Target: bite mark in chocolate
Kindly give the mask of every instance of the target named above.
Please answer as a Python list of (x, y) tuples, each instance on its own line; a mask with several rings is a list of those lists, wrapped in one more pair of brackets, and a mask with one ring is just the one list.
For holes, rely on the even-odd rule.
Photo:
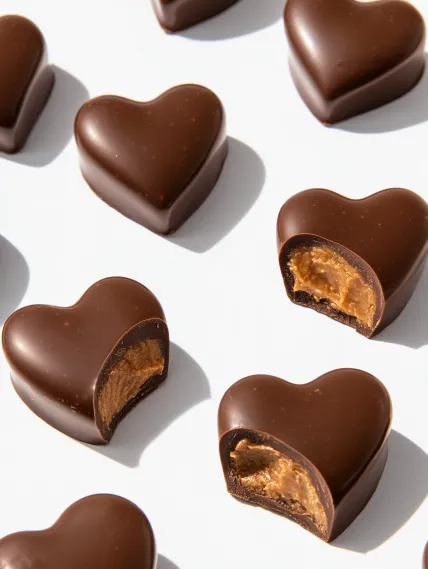
[(0, 151), (8, 153), (16, 153), (23, 147), (29, 135), (44, 107), (48, 99), (54, 84), (54, 75), (53, 68), (47, 62), (47, 51), (45, 42), (41, 32), (30, 20), (16, 15), (5, 15), (0, 18)]
[(328, 373), (308, 384), (296, 385), (271, 376), (251, 376), (237, 382), (228, 389), (219, 405), (218, 420), (220, 456), (228, 492), (237, 498), (280, 514), (299, 524), (328, 543), (341, 534), (363, 509), (376, 489), (385, 466), (387, 455), (387, 443), (392, 413), (390, 398), (384, 386), (374, 377), (362, 371), (353, 369), (340, 369)]
[(3, 328), (3, 348), (11, 369), (12, 382), (18, 394), (31, 410), (55, 428), (79, 440), (94, 444), (105, 444), (109, 442), (119, 421), (140, 401), (146, 397), (164, 381), (168, 373), (169, 355), (169, 338), (163, 310), (157, 299), (146, 287), (130, 279), (115, 277), (102, 280), (92, 286), (74, 306), (67, 308), (39, 305), (22, 308), (10, 316)]
[(423, 17), (408, 1), (386, 0), (365, 3), (354, 0), (288, 0), (284, 14), (285, 25), (290, 47), (289, 61), (292, 77), (303, 100), (314, 115), (324, 124), (332, 124), (383, 105), (405, 94), (417, 84), (423, 73), (425, 65), (424, 49), (426, 32)]
[(391, 323), (403, 310), (414, 291), (424, 266), (428, 249), (428, 205), (420, 196), (406, 189), (392, 188), (359, 200), (353, 200), (324, 189), (311, 189), (296, 194), (286, 202), (279, 213), (277, 226), (279, 262), (287, 294), (294, 303), (311, 308), (353, 328), (367, 337), (372, 337)]

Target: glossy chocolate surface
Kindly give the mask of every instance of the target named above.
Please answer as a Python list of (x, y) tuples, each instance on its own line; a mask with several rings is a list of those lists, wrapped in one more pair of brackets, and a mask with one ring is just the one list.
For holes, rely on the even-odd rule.
[[(228, 490), (232, 495), (289, 517), (307, 529), (329, 541), (338, 536), (351, 523), (364, 507), (375, 490), (383, 470), (387, 454), (387, 440), (392, 414), (390, 398), (384, 386), (374, 377), (362, 371), (351, 369), (343, 369), (330, 372), (308, 384), (296, 385), (271, 376), (251, 376), (235, 383), (225, 394), (219, 406), (218, 423), (221, 459)], [(312, 522), (302, 515), (289, 516), (282, 502), (254, 495), (241, 485), (231, 471), (229, 456), (241, 439), (249, 438), (253, 443), (268, 445), (303, 465), (309, 470), (318, 488), (328, 519), (328, 536), (321, 536)]]
[(8, 15), (0, 17), (0, 151), (11, 153), (17, 152), (24, 144), (39, 115), (42, 111), (53, 86), (54, 78), (52, 67), (47, 64), (47, 55), (44, 39), (39, 29), (30, 21), (20, 16)]
[(306, 293), (293, 293), (293, 279), (287, 267), (290, 252), (299, 245), (305, 243), (324, 243), (334, 248), (361, 271), (373, 285), (378, 299), (378, 309), (373, 330), (359, 330), (355, 322), (345, 320), (338, 313), (335, 318), (353, 326), (368, 337), (380, 331), (394, 320), (404, 308), (413, 293), (425, 262), (428, 244), (428, 205), (420, 196), (406, 189), (395, 188), (385, 190), (359, 200), (353, 200), (325, 189), (311, 189), (296, 194), (286, 202), (279, 213), (277, 229), (280, 267), (283, 275), (287, 293), (292, 301), (323, 312), (327, 308), (321, 303), (311, 303)]
[(215, 16), (235, 4), (239, 0), (151, 0), (158, 19), (161, 25), (166, 31), (175, 32), (183, 30), (198, 23)]
[(399, 0), (383, 0), (367, 3), (350, 0), (325, 0), (318, 2), (311, 0), (288, 0), (285, 10), (285, 26), (290, 46), (290, 69), (300, 95), (314, 115), (323, 123), (334, 123), (377, 107), (393, 100), (408, 92), (420, 80), (424, 67), (425, 24), (421, 15), (410, 3)]
[(164, 380), (168, 371), (169, 343), (168, 332), (162, 307), (156, 298), (146, 287), (130, 279), (114, 277), (102, 280), (91, 286), (77, 303), (70, 307), (62, 307), (39, 305), (25, 307), (13, 313), (4, 325), (3, 334), (3, 349), (10, 366), (12, 382), (18, 394), (31, 410), (55, 428), (79, 440), (94, 444), (105, 444), (112, 435), (115, 425), (108, 434), (103, 430), (96, 406), (96, 399), (109, 371), (125, 349), (145, 339), (159, 339), (165, 359), (165, 366), (163, 374), (154, 378), (149, 390), (144, 392), (126, 408), (117, 421), (140, 400)]
[(93, 495), (80, 500), (69, 507), (52, 527), (43, 531), (28, 531), (12, 534), (0, 540), (0, 567), (10, 569), (144, 569), (154, 569), (156, 564), (156, 553), (154, 536), (150, 523), (142, 511), (137, 506), (121, 497), (110, 495)]
[(105, 96), (91, 100), (83, 106), (76, 117), (75, 132), (83, 176), (94, 191), (101, 199), (128, 217), (158, 233), (169, 233), (176, 230), (201, 204), (212, 190), (220, 174), (227, 152), (224, 111), (220, 101), (215, 94), (203, 87), (195, 85), (182, 85), (168, 91), (152, 102), (140, 103), (117, 97)]

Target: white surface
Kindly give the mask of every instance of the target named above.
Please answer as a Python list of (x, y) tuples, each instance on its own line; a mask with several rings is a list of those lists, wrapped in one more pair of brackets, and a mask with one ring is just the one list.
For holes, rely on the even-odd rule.
[[(329, 130), (318, 124), (297, 96), (287, 69), (287, 50), (281, 17), (283, 0), (244, 0), (222, 16), (182, 35), (168, 36), (160, 30), (148, 0), (76, 0), (72, 2), (1, 0), (0, 11), (25, 15), (38, 23), (47, 40), (52, 61), (59, 69), (56, 89), (24, 152), (12, 158), (0, 157), (0, 234), (17, 249), (0, 242), (1, 321), (18, 306), (32, 303), (71, 304), (96, 280), (111, 275), (129, 276), (152, 288), (164, 306), (173, 342), (171, 370), (167, 383), (124, 420), (110, 446), (104, 449), (87, 447), (53, 430), (29, 411), (12, 390), (5, 361), (1, 361), (0, 402), (0, 534), (49, 526), (72, 501), (92, 493), (111, 492), (130, 498), (143, 508), (152, 522), (161, 556), (159, 569), (277, 568), (358, 569), (419, 568), (427, 536), (428, 448), (426, 401), (428, 390), (428, 272), (403, 315), (377, 340), (369, 341), (325, 317), (292, 305), (286, 296), (277, 264), (275, 226), (279, 207), (293, 192), (312, 187), (326, 187), (357, 198), (390, 186), (405, 186), (428, 198), (427, 171), (424, 163), (428, 133), (428, 76), (411, 94), (387, 107)], [(364, 512), (335, 545), (327, 545), (287, 520), (239, 503), (227, 495), (217, 452), (216, 418), (218, 402), (228, 386), (247, 374), (270, 373), (295, 382), (306, 382), (333, 368), (358, 367), (379, 376), (391, 393), (395, 412), (388, 465), (376, 494)], [(232, 143), (230, 155), (220, 182), (210, 199), (173, 240), (158, 237), (104, 205), (87, 187), (80, 175), (72, 132), (73, 116), (86, 97), (110, 93), (147, 101), (172, 85), (196, 81), (213, 89), (224, 101)], [(424, 0), (414, 1), (428, 19), (428, 6)]]

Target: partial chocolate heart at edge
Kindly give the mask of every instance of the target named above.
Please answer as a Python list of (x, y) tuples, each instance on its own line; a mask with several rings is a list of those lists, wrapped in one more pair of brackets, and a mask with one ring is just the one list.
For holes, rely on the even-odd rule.
[(215, 16), (219, 14), (235, 4), (239, 0), (152, 0), (154, 9), (160, 24), (165, 31), (174, 32), (178, 32)]
[(226, 392), (219, 406), (218, 421), (220, 455), (228, 491), (237, 498), (285, 516), (329, 543), (340, 535), (364, 508), (377, 487), (387, 459), (387, 443), (392, 413), (391, 402), (385, 387), (373, 376), (360, 370), (340, 369), (328, 373), (308, 384), (296, 385), (272, 376), (252, 376), (237, 382)]
[(11, 315), (3, 327), (3, 349), (11, 369), (11, 378), (16, 392), (33, 412), (56, 429), (78, 440), (93, 444), (105, 444), (109, 442), (120, 420), (141, 400), (146, 397), (164, 381), (168, 373), (169, 353), (169, 336), (164, 314), (160, 303), (148, 289), (135, 281), (118, 276), (99, 281), (89, 288), (77, 303), (70, 307), (35, 305), (22, 308)]
[[(288, 296), (293, 302), (313, 309), (354, 328), (363, 335), (370, 337), (378, 333), (396, 319), (408, 302), (414, 291), (423, 269), (428, 249), (428, 205), (420, 196), (406, 189), (394, 188), (385, 190), (359, 200), (350, 199), (325, 189), (311, 189), (296, 194), (284, 204), (279, 214), (277, 228), (280, 267)], [(301, 277), (305, 272), (306, 281)]]
[(154, 535), (150, 523), (142, 511), (135, 505), (126, 499), (112, 495), (94, 495), (79, 500), (69, 507), (51, 528), (41, 531), (28, 531), (12, 534), (0, 540), (0, 567), (11, 569), (82, 569), (86, 568), (97, 569), (156, 569), (156, 552)]
[(285, 25), (290, 47), (290, 71), (300, 95), (313, 114), (322, 122), (328, 124), (335, 123), (383, 105), (403, 95), (416, 85), (424, 71), (425, 24), (421, 15), (409, 2), (398, 0), (381, 0), (365, 3), (354, 0), (288, 0), (284, 13)]
[(212, 191), (222, 170), (228, 148), (223, 107), (217, 96), (206, 88), (195, 85), (183, 85), (171, 89), (152, 102), (142, 103), (111, 96), (104, 96), (89, 101), (80, 109), (75, 122), (75, 133), (83, 176), (94, 191), (102, 200), (129, 218), (157, 233), (168, 234), (178, 229), (199, 207)]

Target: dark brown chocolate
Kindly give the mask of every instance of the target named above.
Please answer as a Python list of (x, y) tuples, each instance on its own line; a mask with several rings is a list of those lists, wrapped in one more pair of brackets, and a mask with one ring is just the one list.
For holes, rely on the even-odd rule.
[(228, 491), (235, 497), (285, 516), (328, 542), (339, 536), (363, 509), (375, 491), (384, 468), (387, 456), (387, 442), (392, 414), (390, 398), (385, 388), (375, 377), (359, 370), (342, 369), (330, 372), (307, 384), (296, 385), (271, 376), (252, 376), (237, 382), (226, 392), (220, 404), (218, 418), (220, 454)]
[(203, 87), (195, 85), (182, 85), (168, 91), (152, 102), (140, 103), (117, 97), (105, 96), (91, 100), (83, 106), (76, 117), (75, 132), (83, 176), (94, 191), (101, 199), (129, 218), (160, 234), (172, 233), (190, 217), (208, 196), (214, 187), (221, 172), (227, 153), (227, 140), (225, 130), (225, 117), (222, 104), (215, 94)]
[(169, 357), (169, 336), (162, 307), (154, 295), (144, 286), (130, 279), (115, 277), (102, 280), (91, 286), (75, 305), (67, 308), (42, 305), (28, 306), (17, 311), (10, 316), (3, 328), (3, 349), (11, 369), (11, 379), (18, 394), (31, 410), (55, 428), (76, 439), (93, 444), (105, 444), (110, 440), (119, 421), (142, 399), (156, 389), (167, 376)]
[(284, 20), (290, 47), (290, 68), (293, 79), (302, 98), (313, 114), (323, 123), (331, 124), (378, 107), (403, 95), (416, 85), (424, 71), (425, 24), (421, 15), (409, 2), (398, 0), (382, 0), (368, 3), (352, 0), (288, 0), (285, 9)]
[[(279, 213), (277, 229), (280, 266), (288, 296), (294, 303), (312, 308), (354, 328), (363, 335), (370, 337), (384, 329), (401, 313), (413, 293), (422, 271), (426, 258), (428, 243), (428, 205), (420, 196), (406, 189), (395, 188), (384, 190), (361, 200), (353, 200), (325, 189), (312, 189), (296, 194), (286, 202)], [(321, 294), (309, 294), (302, 289), (297, 290), (295, 276), (291, 270), (293, 254), (301, 248), (326, 248), (342, 258), (352, 270), (357, 271), (362, 281), (372, 292), (372, 322), (366, 322), (345, 312), (340, 306), (333, 304)], [(326, 279), (318, 268), (318, 278)]]
[(43, 531), (27, 531), (9, 535), (0, 540), (0, 567), (10, 569), (153, 569), (156, 565), (156, 552), (154, 536), (150, 523), (142, 511), (133, 503), (123, 498), (112, 495), (93, 495), (80, 500), (71, 505), (51, 528)]
[(424, 551), (423, 568), (424, 569), (428, 569), (428, 542), (427, 544)]
[(165, 31), (174, 32), (181, 31), (187, 28), (217, 15), (235, 4), (239, 0), (151, 0), (158, 19), (162, 27)]
[(20, 16), (12, 15), (0, 16), (0, 151), (8, 153), (15, 153), (22, 148), (44, 107), (51, 92), (54, 82), (54, 74), (52, 66), (47, 64), (47, 53), (44, 39), (39, 29), (30, 21)]

